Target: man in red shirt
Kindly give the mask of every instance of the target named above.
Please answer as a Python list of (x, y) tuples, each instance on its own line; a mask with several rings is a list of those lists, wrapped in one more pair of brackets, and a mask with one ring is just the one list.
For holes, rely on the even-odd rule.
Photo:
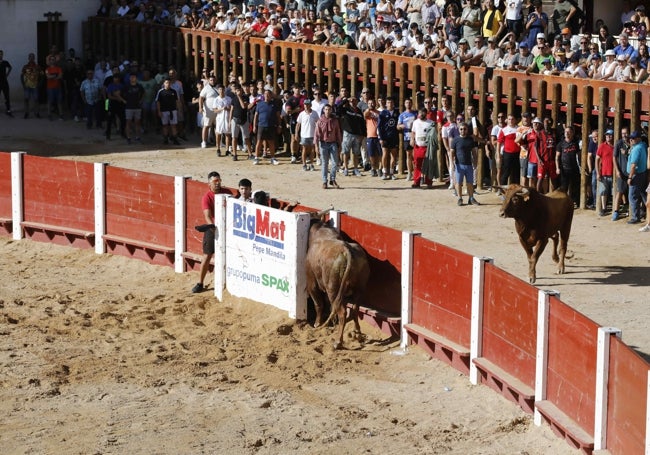
[(612, 193), (613, 173), (613, 129), (608, 129), (605, 133), (605, 142), (599, 145), (597, 151), (595, 164), (598, 184), (598, 193), (601, 199), (601, 204), (599, 212), (599, 216), (604, 216), (607, 205), (607, 202)]
[(216, 194), (231, 194), (229, 191), (221, 186), (221, 178), (219, 172), (213, 171), (208, 174), (208, 183), (209, 189), (202, 198), (201, 205), (206, 225), (205, 224), (196, 228), (204, 233), (203, 243), (202, 245), (204, 254), (202, 259), (200, 271), (200, 280), (192, 289), (191, 293), (198, 293), (203, 292), (205, 288), (203, 283), (209, 269), (210, 262), (215, 251), (215, 239), (216, 231), (214, 215), (215, 197)]
[(63, 101), (62, 80), (63, 72), (61, 68), (57, 65), (54, 57), (48, 55), (47, 63), (47, 67), (45, 71), (46, 79), (47, 98), (48, 106), (48, 113), (50, 120), (52, 119), (53, 105), (56, 103), (60, 120), (63, 120)]

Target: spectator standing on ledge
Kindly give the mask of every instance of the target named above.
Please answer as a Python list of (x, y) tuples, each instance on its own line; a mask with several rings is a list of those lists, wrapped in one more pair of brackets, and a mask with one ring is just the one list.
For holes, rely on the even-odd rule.
[(216, 230), (214, 217), (215, 197), (216, 194), (230, 194), (230, 192), (221, 186), (222, 181), (219, 172), (213, 171), (208, 174), (208, 184), (209, 190), (204, 195), (201, 200), (201, 206), (206, 224), (202, 246), (203, 250), (203, 256), (200, 269), (200, 280), (192, 289), (192, 293), (198, 293), (204, 291), (204, 281), (208, 271), (212, 257), (215, 251), (215, 244)]
[(8, 77), (11, 72), (12, 68), (11, 64), (7, 61), (3, 59), (4, 52), (0, 49), (0, 93), (4, 94), (6, 110), (6, 114), (11, 117), (14, 117), (11, 110), (10, 99), (10, 94), (9, 90)]

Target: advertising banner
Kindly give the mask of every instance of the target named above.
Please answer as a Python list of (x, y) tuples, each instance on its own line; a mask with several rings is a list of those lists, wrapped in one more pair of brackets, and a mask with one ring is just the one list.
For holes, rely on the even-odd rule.
[(306, 303), (307, 299), (304, 268), (304, 260), (306, 252), (310, 218), (307, 213), (292, 213), (229, 197), (226, 201), (225, 244), (225, 282), (227, 290), (233, 295), (272, 305), (288, 312), (290, 317), (298, 319), (306, 319)]

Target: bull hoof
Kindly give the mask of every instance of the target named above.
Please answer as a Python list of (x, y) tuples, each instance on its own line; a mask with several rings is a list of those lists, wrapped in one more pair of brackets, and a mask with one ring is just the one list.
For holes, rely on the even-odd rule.
[(529, 277), (529, 282), (530, 284), (534, 284), (536, 280), (536, 277)]
[(339, 350), (343, 349), (343, 343), (341, 342), (337, 342), (335, 343), (334, 344), (334, 350)]

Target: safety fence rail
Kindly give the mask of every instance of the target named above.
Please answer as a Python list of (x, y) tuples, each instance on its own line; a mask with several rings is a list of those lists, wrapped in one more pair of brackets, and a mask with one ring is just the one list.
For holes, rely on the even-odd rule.
[[(560, 300), (557, 294), (540, 290), (495, 266), (490, 258), (476, 258), (411, 232), (402, 232), (334, 211), (329, 214), (344, 237), (359, 243), (369, 255), (373, 281), (361, 305), (362, 318), (391, 335), (401, 338), (402, 348), (415, 343), (432, 356), (468, 375), (471, 382), (491, 387), (534, 415), (538, 425), (545, 421), (570, 444), (588, 453), (606, 448), (611, 454), (649, 454), (648, 418), (650, 365), (621, 340), (620, 329), (601, 327)], [(119, 168), (102, 163), (89, 163), (31, 156), (22, 152), (0, 153), (0, 234), (81, 248), (94, 248), (98, 254), (113, 253), (175, 268), (178, 273), (198, 268), (201, 255), (201, 240), (193, 225), (204, 223), (198, 202), (206, 190), (206, 184), (183, 177), (173, 177)], [(273, 198), (272, 206), (281, 210), (288, 202)], [(297, 206), (299, 212), (313, 209)]]

